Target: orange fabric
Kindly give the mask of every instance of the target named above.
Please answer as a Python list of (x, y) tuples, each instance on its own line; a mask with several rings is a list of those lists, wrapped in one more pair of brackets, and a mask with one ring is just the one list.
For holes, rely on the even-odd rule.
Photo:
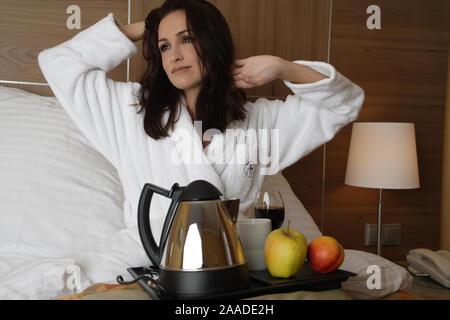
[(116, 284), (110, 284), (98, 283), (100, 284), (95, 284), (89, 287), (82, 292), (81, 293), (68, 296), (64, 297), (58, 300), (75, 300), (88, 295), (104, 291), (109, 291), (130, 290), (134, 290), (138, 289), (142, 290), (141, 286), (137, 283), (129, 284), (130, 285)]

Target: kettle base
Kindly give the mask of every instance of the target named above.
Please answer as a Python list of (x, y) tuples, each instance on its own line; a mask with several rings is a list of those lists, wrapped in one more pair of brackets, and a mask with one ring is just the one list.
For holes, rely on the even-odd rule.
[(197, 271), (175, 270), (160, 268), (158, 283), (171, 295), (195, 298), (197, 296), (204, 296), (210, 294), (249, 289), (249, 281), (250, 283), (247, 263), (236, 266), (209, 270), (205, 269)]

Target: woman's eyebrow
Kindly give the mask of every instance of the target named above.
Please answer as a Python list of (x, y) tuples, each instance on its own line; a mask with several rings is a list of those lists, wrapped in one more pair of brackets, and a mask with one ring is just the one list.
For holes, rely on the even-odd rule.
[[(193, 30), (191, 30), (185, 29), (187, 30), (179, 31), (176, 35), (176, 36), (180, 36), (182, 34), (186, 32), (189, 32)], [(165, 38), (162, 38), (158, 40), (158, 42), (165, 41), (169, 41)]]

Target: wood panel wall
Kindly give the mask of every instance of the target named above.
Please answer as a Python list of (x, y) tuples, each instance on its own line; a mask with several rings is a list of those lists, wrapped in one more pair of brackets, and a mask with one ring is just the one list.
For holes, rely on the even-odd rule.
[[(383, 223), (402, 223), (402, 246), (383, 247), (382, 255), (393, 260), (404, 260), (410, 248), (424, 247), (434, 250), (439, 249), (439, 230), (444, 112), (450, 28), (450, 2), (446, 0), (427, 1), (417, 0), (375, 1), (371, 0), (341, 0), (333, 2), (330, 62), (356, 83), (363, 87), (366, 93), (365, 105), (357, 121), (415, 122), (416, 126), (416, 135), (421, 188), (414, 190), (383, 190)], [(367, 248), (363, 244), (365, 223), (377, 223), (378, 189), (359, 188), (344, 185), (346, 163), (352, 127), (348, 126), (327, 146), (326, 165), (325, 221), (324, 232), (343, 240), (344, 247), (376, 252), (376, 246)], [(381, 8), (381, 29), (369, 30), (366, 26), (366, 8), (375, 4)]]
[[(90, 26), (105, 16), (110, 12), (114, 12), (120, 20), (126, 22), (128, 13), (128, 2), (124, 0), (105, 0), (99, 1), (79, 0), (75, 1), (67, 0), (1, 0), (0, 5), (0, 80), (45, 84), (46, 82), (37, 63), (37, 56), (41, 50), (52, 47), (70, 39), (82, 30)], [(80, 9), (81, 29), (68, 29), (66, 21), (71, 14), (65, 13), (70, 5), (77, 5)], [(54, 96), (48, 86), (18, 84), (20, 85), (9, 84), (5, 86), (16, 87), (41, 95)], [(126, 61), (107, 74), (111, 78), (118, 81), (126, 81)]]

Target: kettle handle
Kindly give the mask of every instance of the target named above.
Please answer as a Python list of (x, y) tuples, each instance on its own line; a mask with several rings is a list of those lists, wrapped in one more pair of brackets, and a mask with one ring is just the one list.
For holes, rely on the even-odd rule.
[[(158, 186), (154, 185), (150, 183), (146, 183), (143, 188), (139, 201), (138, 210), (138, 230), (143, 247), (153, 264), (155, 266), (159, 268), (161, 259), (160, 254), (160, 248), (164, 244), (160, 242), (160, 247), (156, 244), (151, 228), (150, 219), (150, 205), (152, 197), (155, 192), (171, 199), (174, 191), (178, 189), (178, 184), (176, 183), (173, 185), (171, 190), (167, 190)], [(170, 208), (164, 224), (163, 233), (160, 240), (162, 240), (168, 228), (167, 223), (168, 223), (167, 218), (172, 216)]]

